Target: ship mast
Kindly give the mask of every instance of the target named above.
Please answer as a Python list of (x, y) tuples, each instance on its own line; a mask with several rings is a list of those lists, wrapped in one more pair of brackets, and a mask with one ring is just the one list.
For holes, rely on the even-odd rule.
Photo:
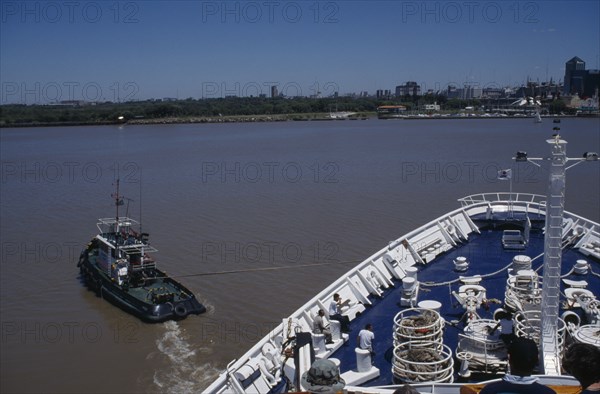
[(565, 166), (567, 162), (566, 149), (567, 142), (556, 135), (555, 139), (549, 139), (545, 141), (551, 146), (551, 151), (549, 175), (550, 179), (547, 193), (545, 231), (544, 250), (544, 258), (542, 298), (542, 321), (541, 342), (544, 370), (546, 374), (560, 375), (560, 354), (558, 346), (558, 322), (560, 298), (560, 279), (562, 259), (562, 229), (565, 195)]
[[(560, 281), (562, 258), (563, 217), (565, 198), (566, 170), (584, 161), (598, 161), (597, 153), (586, 152), (582, 158), (567, 158), (566, 153), (567, 141), (561, 139), (560, 134), (556, 134), (550, 139), (546, 140), (551, 150), (551, 156), (547, 158), (527, 158), (526, 152), (517, 152), (516, 161), (528, 161), (538, 166), (534, 161), (546, 160), (550, 162), (549, 169), (549, 182), (547, 194), (546, 209), (543, 276), (541, 315), (541, 335), (540, 339), (541, 351), (541, 364), (546, 375), (561, 375), (560, 353), (558, 337), (558, 321), (560, 301)], [(565, 165), (570, 161), (578, 161), (569, 167)]]

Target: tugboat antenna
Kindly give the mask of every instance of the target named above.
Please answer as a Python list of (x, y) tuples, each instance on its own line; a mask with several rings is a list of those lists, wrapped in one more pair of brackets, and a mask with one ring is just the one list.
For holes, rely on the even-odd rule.
[(119, 177), (116, 181), (116, 194), (114, 195), (115, 199), (116, 215), (116, 232), (118, 232), (119, 214), (119, 207), (120, 203), (119, 198), (119, 185), (120, 181)]

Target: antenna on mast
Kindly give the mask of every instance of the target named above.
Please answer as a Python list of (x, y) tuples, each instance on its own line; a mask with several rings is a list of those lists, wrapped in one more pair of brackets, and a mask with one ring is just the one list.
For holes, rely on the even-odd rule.
[(143, 233), (142, 228), (142, 222), (143, 224), (142, 215), (142, 171), (140, 167), (139, 191), (139, 195), (140, 213), (140, 235)]

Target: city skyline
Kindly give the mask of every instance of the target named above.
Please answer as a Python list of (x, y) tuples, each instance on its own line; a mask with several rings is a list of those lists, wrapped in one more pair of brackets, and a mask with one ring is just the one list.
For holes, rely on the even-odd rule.
[(212, 1), (19, 2), (2, 0), (0, 34), (1, 103), (46, 103), (63, 100), (120, 101), (170, 97), (179, 99), (270, 94), (272, 85), (285, 96), (342, 95), (366, 91), (372, 94), (412, 81), (420, 85), (422, 92), (443, 90), (449, 85), (461, 86), (468, 84), (484, 87), (520, 86), (528, 81), (563, 81), (566, 61), (576, 56), (584, 60), (588, 69), (600, 69), (600, 1), (481, 2), (403, 1)]

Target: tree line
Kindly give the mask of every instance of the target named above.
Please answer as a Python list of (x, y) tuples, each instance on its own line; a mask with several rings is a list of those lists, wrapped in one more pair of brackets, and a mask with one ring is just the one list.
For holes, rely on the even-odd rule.
[[(134, 119), (146, 119), (206, 117), (259, 115), (288, 115), (314, 113), (325, 113), (341, 111), (355, 112), (361, 114), (374, 113), (379, 105), (405, 105), (409, 111), (418, 109), (425, 104), (438, 103), (446, 110), (458, 110), (467, 106), (482, 106), (482, 100), (471, 100), (449, 99), (442, 95), (425, 95), (423, 96), (406, 96), (398, 98), (381, 99), (370, 97), (298, 98), (233, 97), (202, 99), (189, 99), (169, 101), (153, 100), (119, 103), (84, 103), (65, 105), (21, 105), (13, 104), (0, 106), (0, 126), (8, 127), (13, 126), (67, 124), (106, 124), (123, 122)], [(562, 106), (555, 111), (565, 110)]]

